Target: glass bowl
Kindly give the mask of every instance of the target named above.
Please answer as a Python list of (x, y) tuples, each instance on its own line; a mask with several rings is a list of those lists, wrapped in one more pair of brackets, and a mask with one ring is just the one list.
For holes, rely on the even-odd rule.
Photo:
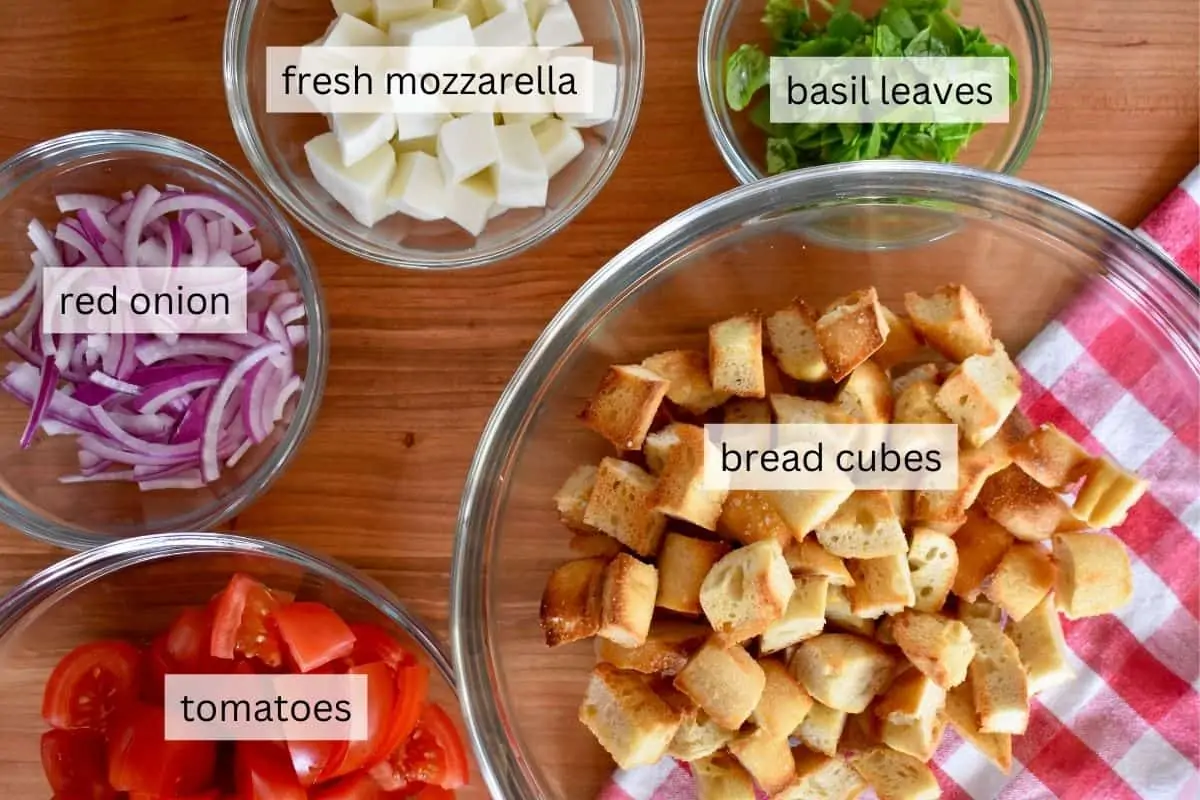
[(491, 220), (478, 238), (447, 221), (423, 222), (395, 214), (370, 229), (358, 223), (318, 185), (308, 169), (303, 147), (309, 139), (329, 129), (322, 115), (266, 113), (267, 46), (301, 46), (319, 38), (335, 16), (327, 0), (233, 0), (230, 4), (224, 40), (224, 69), (227, 101), (236, 134), (254, 170), (281, 203), (316, 234), (340, 249), (367, 260), (391, 266), (421, 269), (448, 269), (483, 266), (500, 261), (536, 245), (565, 226), (595, 197), (613, 173), (632, 135), (641, 102), (644, 72), (644, 43), (639, 3), (633, 0), (573, 3), (587, 45), (594, 49), (594, 57), (618, 66), (618, 94), (613, 121), (584, 130), (585, 151), (551, 181), (547, 208), (511, 210)]
[[(48, 729), (40, 714), (44, 683), (59, 660), (74, 647), (93, 640), (119, 638), (145, 644), (169, 625), (182, 606), (205, 604), (226, 585), (234, 572), (244, 572), (271, 588), (294, 592), (298, 600), (318, 601), (330, 606), (349, 622), (368, 622), (382, 626), (430, 669), (430, 699), (441, 704), (461, 730), (454, 680), (447, 652), (431, 631), (379, 583), (341, 564), (294, 547), (239, 536), (183, 533), (151, 536), (111, 543), (59, 562), (37, 574), (0, 601), (0, 696), (5, 697), (5, 712), (0, 729), (5, 745), (5, 769), (0, 772), (0, 796), (29, 798), (49, 795), (40, 760), (39, 737)], [(472, 768), (471, 788), (460, 790), (459, 798), (484, 797), (477, 772)]]
[[(158, 134), (128, 131), (91, 131), (64, 136), (26, 149), (0, 166), (0, 250), (9, 255), (0, 271), (0, 294), (14, 291), (26, 277), (31, 247), (25, 228), (35, 216), (47, 224), (61, 217), (55, 205), (55, 194), (77, 192), (116, 195), (147, 183), (217, 193), (243, 206), (255, 221), (265, 256), (282, 265), (275, 278), (287, 281), (303, 298), (309, 332), (309, 343), (296, 361), (296, 371), (304, 380), (304, 388), (267, 441), (252, 448), (234, 468), (223, 470), (219, 480), (201, 489), (143, 492), (133, 483), (61, 484), (59, 477), (79, 472), (78, 449), (73, 436), (39, 437), (28, 451), (20, 449), (19, 442), (30, 409), (5, 393), (0, 398), (0, 521), (36, 538), (67, 548), (81, 549), (118, 537), (213, 527), (242, 511), (285, 469), (313, 424), (323, 391), (328, 360), (326, 311), (309, 254), (286, 217), (263, 192), (222, 160), (190, 144)], [(19, 323), (20, 314), (3, 322), (5, 332)]]
[[(996, 336), (1015, 354), (1088, 285), (1116, 308), (1128, 309), (1128, 334), (1160, 350), (1165, 361), (1158, 378), (1191, 388), (1192, 407), (1176, 409), (1182, 419), (1196, 419), (1200, 354), (1196, 286), (1162, 253), (1110, 219), (1063, 196), (1010, 177), (957, 166), (891, 160), (808, 169), (743, 186), (683, 212), (637, 240), (593, 276), (549, 323), (502, 396), (483, 434), (467, 480), (459, 517), (452, 582), (451, 639), (464, 711), (477, 757), (494, 794), (507, 800), (558, 800), (594, 796), (615, 767), (576, 716), (595, 658), (591, 641), (548, 649), (538, 623), (541, 593), (552, 568), (572, 558), (569, 533), (558, 520), (552, 497), (573, 469), (612, 454), (601, 438), (581, 425), (576, 416), (610, 364), (635, 363), (660, 350), (707, 346), (707, 325), (756, 308), (768, 313), (800, 295), (815, 307), (868, 285), (875, 285), (883, 302), (897, 309), (906, 290), (927, 292), (948, 282), (968, 285), (990, 312)], [(896, 226), (926, 226), (937, 217), (953, 232), (921, 245), (892, 246)], [(882, 231), (890, 246), (878, 248), (874, 230)]]
[[(960, 21), (972, 27), (979, 27), (990, 40), (1008, 46), (1019, 63), (1018, 100), (1011, 109), (1008, 124), (987, 124), (959, 151), (956, 163), (1014, 174), (1024, 165), (1035, 143), (1048, 108), (1051, 79), (1049, 32), (1038, 0), (963, 0)], [(765, 161), (765, 134), (751, 123), (748, 109), (738, 113), (729, 109), (725, 97), (725, 65), (728, 55), (744, 43), (759, 44), (769, 54), (770, 36), (761, 22), (765, 0), (709, 0), (701, 22), (697, 66), (701, 100), (709, 132), (728, 168), (739, 182), (748, 183), (767, 176)], [(851, 7), (863, 14), (871, 14), (883, 4), (878, 0), (856, 0)]]

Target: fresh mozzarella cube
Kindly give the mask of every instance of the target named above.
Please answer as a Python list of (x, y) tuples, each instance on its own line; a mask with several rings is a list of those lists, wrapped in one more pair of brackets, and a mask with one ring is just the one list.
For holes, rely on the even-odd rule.
[(505, 47), (512, 48), (527, 47), (533, 45), (533, 32), (527, 17), (523, 10), (519, 9), (504, 12), (492, 17), (474, 29), (475, 44), (480, 47)]
[(396, 169), (396, 155), (390, 145), (385, 144), (352, 166), (347, 167), (343, 164), (336, 136), (331, 132), (315, 137), (304, 146), (310, 170), (317, 182), (359, 223), (370, 228), (389, 213), (385, 203), (386, 192)]
[(496, 202), (496, 195), (488, 175), (484, 173), (473, 177), (461, 183), (448, 184), (446, 188), (446, 217), (472, 234), (478, 236), (486, 226), (489, 213)]
[(435, 0), (435, 7), (441, 9), (465, 15), (473, 28), (487, 19), (481, 0)]
[(393, 114), (384, 114), (333, 113), (331, 117), (332, 131), (337, 138), (344, 166), (351, 166), (365, 158), (392, 138), (396, 132), (396, 122)]
[(583, 138), (579, 131), (559, 119), (550, 118), (533, 127), (534, 136), (549, 177), (552, 178), (583, 152), (585, 148)]
[(436, 158), (437, 152), (437, 141), (436, 136), (424, 137), (400, 141), (394, 141), (392, 144), (398, 155), (410, 152), (424, 152)]
[(510, 210), (510, 209), (498, 203), (496, 203), (489, 209), (488, 216), (489, 221), (498, 217)]
[(525, 0), (525, 10), (532, 26), (536, 29), (542, 20), (546, 10), (551, 6), (562, 4), (565, 0)]
[(482, 0), (482, 4), (485, 12), (488, 17), (495, 17), (510, 11), (519, 10), (523, 11), (523, 0)]
[(489, 113), (477, 113), (461, 116), (445, 123), (438, 132), (438, 157), (447, 183), (457, 184), (486, 169), (499, 159), (499, 144), (493, 115)]
[(442, 9), (433, 9), (417, 17), (398, 20), (388, 26), (388, 37), (392, 45), (401, 47), (473, 47), (474, 38), (469, 20), (464, 14)]
[[(591, 110), (587, 112), (569, 111), (559, 111), (560, 105), (556, 103), (556, 113), (567, 123), (576, 127), (589, 127), (602, 124), (612, 119), (615, 115), (618, 85), (618, 74), (616, 65), (601, 61), (591, 61), (590, 80), (585, 81), (585, 86), (582, 92)], [(579, 97), (566, 99), (578, 102)], [(552, 59), (554, 65), (558, 59)]]
[(327, 47), (381, 47), (388, 45), (388, 37), (383, 31), (355, 16), (348, 14), (341, 14), (328, 31), (322, 44)]
[(422, 221), (431, 221), (443, 218), (446, 212), (446, 186), (436, 157), (423, 152), (408, 152), (398, 155), (396, 172), (387, 193), (386, 203), (390, 211), (399, 212)]
[[(533, 124), (554, 112), (553, 92), (555, 88), (547, 57), (540, 49), (526, 47), (519, 50), (522, 55), (521, 60), (512, 66), (512, 71), (522, 77), (508, 84), (503, 95), (497, 99), (496, 110), (506, 116), (504, 123)], [(522, 118), (507, 119), (511, 115), (528, 115)]]
[(499, 146), (499, 158), (489, 169), (496, 192), (496, 199), (498, 203), (509, 208), (545, 207), (547, 199), (549, 176), (531, 128), (526, 125), (505, 125), (496, 127), (495, 131)]
[(372, 0), (332, 0), (332, 6), (336, 14), (349, 14), (367, 22), (373, 22)]
[(393, 21), (419, 16), (433, 9), (433, 0), (372, 0), (372, 7), (376, 26), (385, 30)]
[(528, 125), (532, 127), (546, 120), (551, 118), (551, 114), (547, 112), (535, 112), (531, 113), (519, 112), (502, 112), (502, 120), (503, 124), (517, 125), (518, 124)]
[(564, 3), (548, 6), (544, 11), (536, 29), (536, 41), (539, 46), (546, 47), (566, 47), (583, 44), (584, 40), (583, 35), (569, 3)]
[(453, 118), (448, 114), (396, 113), (394, 117), (396, 126), (396, 138), (399, 143), (431, 137), (436, 137), (443, 124)]

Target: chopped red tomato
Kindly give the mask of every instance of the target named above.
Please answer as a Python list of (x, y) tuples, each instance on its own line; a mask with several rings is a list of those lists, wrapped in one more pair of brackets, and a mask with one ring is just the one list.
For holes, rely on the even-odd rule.
[(341, 778), (334, 782), (317, 788), (311, 796), (311, 800), (382, 800), (383, 792), (367, 773), (357, 773), (346, 777)]
[(165, 676), (177, 671), (167, 651), (167, 635), (164, 633), (155, 638), (152, 642), (146, 654), (143, 667), (143, 678), (140, 697), (143, 701), (161, 706), (164, 702), (165, 684)]
[(308, 787), (317, 783), (328, 773), (332, 773), (344, 760), (349, 744), (344, 741), (289, 741), (287, 744), (293, 767), (302, 786)]
[(211, 656), (212, 621), (208, 609), (195, 607), (183, 609), (168, 630), (166, 644), (167, 654), (175, 664), (186, 669), (197, 668), (206, 663)]
[(468, 776), (468, 766), (465, 748), (449, 717), (438, 704), (428, 704), (424, 709), (416, 729), (402, 749), (393, 755), (392, 763), (402, 777), (411, 782), (420, 782), (449, 789), (457, 788), (465, 784)]
[(61, 660), (49, 678), (43, 697), (42, 716), (52, 726), (59, 729), (84, 729), (103, 730), (113, 714), (133, 701), (138, 693), (142, 656), (136, 647), (124, 642), (102, 641), (79, 646)]
[(207, 789), (214, 780), (217, 756), (216, 742), (207, 741), (165, 741), (165, 712), (160, 708), (148, 705), (136, 705), (121, 715), (110, 734), (108, 750), (108, 778), (111, 785), (118, 790), (151, 793), (169, 797), (181, 796)]
[(117, 795), (107, 782), (106, 747), (102, 733), (85, 730), (53, 730), (43, 734), (41, 741), (41, 757), (43, 768), (52, 789), (59, 796), (92, 800), (109, 800)]
[(307, 800), (307, 795), (292, 766), (292, 761), (286, 748), (279, 744), (271, 742), (241, 741), (236, 744), (236, 758), (235, 775), (238, 800)]
[(338, 614), (324, 604), (313, 602), (296, 602), (276, 609), (272, 617), (293, 661), (301, 673), (308, 673), (334, 660), (348, 656), (353, 650), (355, 641), (354, 634)]
[(387, 734), (372, 759), (375, 762), (383, 761), (407, 740), (417, 725), (428, 692), (429, 672), (425, 665), (415, 662), (410, 665), (398, 668), (396, 672), (396, 700)]
[(390, 634), (381, 626), (370, 623), (354, 623), (350, 627), (356, 639), (354, 648), (350, 658), (353, 663), (360, 664), (382, 661), (395, 671), (401, 664), (415, 664), (415, 658)]
[(257, 581), (243, 574), (236, 574), (222, 594), (217, 597), (212, 608), (212, 630), (209, 649), (212, 656), (224, 659), (233, 659), (236, 652), (250, 658), (257, 658), (270, 666), (276, 667), (282, 664), (282, 652), (278, 636), (268, 622), (268, 618), (292, 596), (285, 593), (274, 593)]
[(352, 667), (347, 674), (367, 676), (368, 716), (368, 736), (366, 740), (349, 742), (341, 762), (324, 775), (323, 779), (337, 778), (372, 765), (390, 728), (395, 701), (395, 684), (392, 672), (382, 661), (371, 664)]

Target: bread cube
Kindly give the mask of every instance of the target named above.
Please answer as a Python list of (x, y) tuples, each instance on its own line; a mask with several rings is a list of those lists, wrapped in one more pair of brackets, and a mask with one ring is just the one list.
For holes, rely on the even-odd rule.
[(890, 380), (882, 368), (869, 359), (857, 367), (841, 386), (836, 399), (838, 406), (855, 420), (864, 423), (887, 423), (892, 420), (893, 406), (893, 399)]
[(613, 537), (638, 555), (650, 557), (656, 556), (666, 525), (667, 517), (653, 510), (650, 501), (655, 485), (654, 478), (636, 465), (613, 458), (604, 458), (598, 468), (595, 484), (584, 515), (585, 524)]
[(736, 489), (727, 493), (716, 528), (721, 535), (739, 543), (748, 544), (764, 541), (773, 541), (783, 546), (792, 540), (791, 532), (770, 498), (771, 493), (762, 491)]
[(692, 657), (684, 668), (674, 678), (674, 687), (684, 693), (721, 727), (731, 730), (739, 729), (752, 714), (763, 694), (766, 678), (761, 666), (739, 645), (726, 647), (718, 637), (711, 637)]
[(1021, 619), (1008, 626), (1005, 632), (1016, 645), (1025, 670), (1030, 694), (1035, 695), (1047, 689), (1069, 681), (1075, 674), (1066, 657), (1067, 649), (1059, 616), (1055, 604), (1053, 595), (1048, 595), (1030, 612)]
[(853, 614), (847, 588), (831, 584), (828, 589), (826, 601), (826, 619), (828, 624), (846, 631), (869, 637), (875, 636), (875, 622), (870, 619), (866, 619)]
[(839, 382), (882, 347), (890, 331), (880, 305), (875, 287), (866, 290), (859, 291), (834, 301), (817, 321), (815, 327), (817, 339), (832, 379)]
[(888, 326), (888, 334), (883, 344), (871, 359), (882, 368), (890, 370), (896, 366), (910, 362), (922, 351), (922, 345), (913, 326), (907, 318), (896, 314), (886, 306), (881, 304), (881, 313)]
[(668, 748), (668, 755), (679, 760), (690, 762), (709, 757), (726, 746), (736, 736), (736, 731), (725, 729), (712, 720), (705, 712), (692, 704), (691, 712), (683, 715), (680, 727)]
[(813, 399), (778, 393), (769, 395), (768, 401), (778, 424), (851, 424), (856, 421), (847, 411), (838, 405)]
[(816, 531), (818, 542), (829, 552), (839, 557), (867, 559), (906, 554), (908, 549), (908, 542), (888, 495), (885, 491), (878, 490), (854, 491), (829, 520), (817, 526)]
[(993, 572), (1014, 542), (1013, 536), (1002, 526), (981, 514), (972, 512), (965, 523), (956, 533), (954, 538), (959, 554), (959, 565), (952, 589), (955, 595), (969, 601), (976, 600), (984, 583)]
[(906, 723), (898, 723), (884, 720), (881, 724), (880, 738), (882, 743), (899, 752), (910, 756), (924, 763), (930, 760), (940, 744), (946, 724), (946, 719), (940, 715)]
[(584, 533), (596, 532), (584, 523), (585, 511), (594, 486), (597, 470), (596, 466), (586, 465), (576, 468), (556, 494), (554, 500), (560, 519), (565, 525), (573, 530)]
[(791, 490), (767, 492), (766, 497), (785, 524), (796, 541), (802, 542), (808, 533), (827, 521), (836, 513), (838, 507), (849, 498), (853, 491), (851, 487), (843, 489), (805, 490)]
[(587, 558), (570, 561), (556, 568), (551, 574), (543, 593), (540, 610), (540, 623), (547, 645), (553, 647), (592, 637), (599, 631), (602, 617), (602, 595), (607, 558)]
[(850, 713), (858, 713), (864, 710), (873, 698), (888, 685), (891, 679), (894, 662), (891, 656), (878, 644), (851, 634), (824, 633), (802, 643), (792, 657), (789, 667), (792, 673), (813, 698), (824, 705)]
[(1055, 532), (1075, 519), (1070, 510), (1054, 491), (1044, 487), (1014, 464), (992, 476), (986, 481), (979, 495), (979, 504), (987, 515), (1007, 529), (1017, 538), (1026, 541), (1039, 541), (1047, 539)]
[(652, 565), (644, 563), (630, 555), (621, 552), (607, 565), (604, 578), (601, 623), (597, 635), (623, 647), (631, 648), (643, 645), (649, 630), (657, 593), (658, 579), (657, 569)]
[(803, 541), (790, 543), (784, 550), (785, 559), (792, 573), (797, 576), (825, 577), (830, 585), (848, 586), (853, 584), (853, 579), (845, 565), (844, 560), (825, 551), (817, 541), (807, 539)]
[(952, 424), (950, 419), (934, 401), (940, 388), (938, 384), (931, 380), (914, 380), (905, 384), (903, 388), (898, 390), (895, 397), (893, 413), (893, 422), (897, 424)]
[(947, 692), (927, 675), (916, 669), (908, 669), (892, 682), (892, 684), (874, 707), (874, 712), (881, 720), (903, 725), (936, 718), (940, 713), (945, 702)]
[(754, 800), (756, 796), (752, 778), (745, 768), (727, 753), (719, 753), (710, 757), (702, 758), (690, 764), (695, 784), (696, 800)]
[(598, 533), (575, 533), (569, 543), (569, 548), (581, 558), (602, 557), (606, 559), (610, 559), (623, 551), (621, 543), (606, 534)]
[(893, 630), (895, 617), (886, 615), (881, 619), (879, 619), (875, 627), (874, 639), (880, 643), (887, 646), (896, 646)]
[(681, 441), (677, 430), (684, 426), (680, 423), (671, 423), (662, 428), (647, 435), (643, 444), (642, 452), (649, 470), (653, 475), (660, 475), (665, 468), (669, 454)]
[(1074, 484), (1085, 475), (1092, 459), (1073, 439), (1051, 424), (1044, 424), (1012, 448), (1012, 456), (1015, 463), (1026, 473), (1042, 485), (1057, 491), (1062, 491)]
[(728, 393), (715, 390), (712, 385), (708, 357), (702, 351), (682, 350), (673, 350), (650, 356), (642, 362), (642, 366), (669, 381), (666, 397), (673, 403), (691, 414), (702, 415), (726, 402), (731, 397)]
[(882, 724), (869, 707), (861, 713), (848, 715), (843, 732), (838, 745), (838, 753), (843, 757), (875, 747), (882, 743), (881, 735)]
[(952, 361), (961, 362), (972, 356), (990, 354), (993, 346), (991, 321), (976, 298), (962, 285), (950, 284), (937, 288), (928, 298), (911, 291), (905, 295), (905, 308), (913, 325), (930, 345)]
[(841, 759), (815, 753), (802, 747), (792, 750), (796, 766), (796, 774), (792, 783), (772, 800), (854, 800), (868, 787), (858, 773), (847, 763)]
[(964, 621), (971, 619), (983, 619), (998, 623), (1003, 621), (1003, 611), (992, 602), (983, 596), (973, 601), (958, 600), (956, 614), (958, 619)]
[(932, 383), (936, 385), (941, 382), (943, 370), (938, 364), (930, 362), (913, 367), (893, 378), (893, 394), (899, 401), (899, 396), (913, 383), (920, 381)]
[(739, 643), (758, 635), (783, 616), (796, 585), (783, 557), (782, 549), (777, 541), (767, 540), (745, 546), (726, 555), (712, 567), (701, 586), (700, 603), (706, 617), (720, 638), (727, 643)]
[(1012, 742), (1011, 735), (1006, 733), (986, 733), (981, 730), (974, 703), (972, 683), (969, 679), (948, 692), (943, 712), (948, 722), (960, 736), (1002, 771), (1006, 774), (1010, 773), (1012, 762)]
[(1054, 586), (1056, 571), (1048, 550), (1036, 544), (1020, 542), (1010, 548), (999, 564), (985, 593), (990, 600), (1009, 614), (1013, 620), (1020, 621), (1037, 606)]
[(969, 670), (975, 708), (980, 722), (980, 730), (986, 733), (1023, 734), (1029, 719), (1029, 696), (1027, 680), (1016, 645), (1006, 636), (998, 623), (986, 619), (975, 618), (965, 620), (977, 649)]
[(961, 448), (959, 452), (957, 484), (954, 490), (922, 490), (914, 492), (913, 519), (921, 525), (951, 534), (965, 523), (967, 510), (973, 505), (990, 477), (1006, 468), (1012, 462), (1007, 450), (1000, 441), (1003, 434), (1003, 430), (981, 448)]
[(764, 399), (756, 399), (736, 398), (723, 405), (723, 422), (730, 425), (735, 424), (771, 424), (772, 420), (770, 404)]
[(795, 764), (786, 736), (776, 736), (760, 727), (748, 732), (739, 734), (728, 745), (729, 751), (746, 769), (762, 789), (769, 795), (773, 796), (791, 783), (795, 774)]
[(912, 664), (941, 687), (947, 689), (957, 685), (964, 680), (975, 653), (971, 633), (963, 622), (938, 615), (908, 610), (897, 616), (893, 628), (893, 634), (899, 647)]
[(715, 390), (739, 397), (762, 398), (766, 396), (766, 388), (763, 359), (763, 340), (761, 319), (756, 313), (736, 317), (711, 325), (709, 329), (709, 357), (711, 384)]
[(620, 450), (639, 450), (669, 387), (669, 381), (639, 365), (618, 365), (609, 368), (597, 390), (579, 416), (584, 424), (610, 441)]
[(1124, 523), (1128, 511), (1142, 496), (1150, 484), (1103, 458), (1093, 460), (1088, 469), (1075, 501), (1073, 509), (1075, 516), (1086, 521), (1090, 528), (1110, 528)]
[(919, 527), (913, 533), (907, 558), (915, 597), (913, 606), (917, 611), (936, 612), (942, 609), (952, 587), (959, 568), (958, 550), (954, 539), (945, 534)]
[(813, 699), (796, 681), (782, 662), (774, 659), (765, 658), (758, 660), (766, 678), (763, 694), (752, 716), (752, 722), (773, 737), (785, 740), (799, 727), (813, 706)]
[(1124, 544), (1114, 536), (1100, 533), (1063, 533), (1054, 535), (1053, 544), (1054, 557), (1058, 570), (1055, 591), (1057, 607), (1069, 620), (1115, 612), (1130, 600), (1133, 590), (1133, 581), (1128, 553)]
[(829, 583), (825, 577), (795, 577), (795, 589), (782, 617), (768, 626), (762, 633), (760, 647), (762, 653), (767, 654), (778, 652), (820, 633), (824, 628), (827, 592)]
[(813, 383), (828, 380), (829, 372), (816, 336), (816, 315), (802, 300), (796, 299), (791, 305), (772, 314), (766, 321), (768, 347), (784, 373), (797, 380)]
[(702, 427), (676, 423), (670, 426), (678, 440), (667, 452), (657, 484), (649, 497), (655, 511), (709, 530), (715, 529), (727, 492), (723, 490), (704, 489), (704, 467), (705, 435)]
[(874, 559), (854, 559), (848, 565), (855, 582), (847, 591), (853, 613), (859, 617), (876, 619), (886, 614), (898, 613), (915, 602), (915, 595), (906, 555), (893, 555)]
[(727, 543), (699, 539), (672, 532), (665, 537), (658, 560), (659, 578), (657, 606), (683, 614), (700, 615), (700, 592), (704, 579), (715, 564), (731, 550)]
[(657, 695), (641, 675), (617, 669), (602, 662), (593, 669), (587, 691), (579, 712), (579, 719), (592, 733), (623, 770), (656, 763), (665, 755), (668, 746), (680, 724), (679, 714)]
[(935, 397), (936, 404), (961, 430), (966, 441), (975, 447), (980, 447), (997, 433), (1009, 415), (1015, 408), (1020, 397), (1020, 376), (1001, 343), (995, 342), (993, 352), (987, 355), (971, 355), (948, 376)]
[(850, 764), (875, 791), (880, 800), (939, 800), (941, 793), (936, 778), (928, 766), (917, 758), (881, 745), (850, 758)]
[(712, 632), (706, 625), (682, 621), (668, 620), (653, 620), (644, 643), (634, 647), (624, 647), (604, 638), (595, 638), (597, 660), (611, 664), (619, 669), (649, 674), (674, 676), (685, 666), (690, 657), (703, 643)]
[(815, 701), (794, 735), (810, 749), (828, 756), (833, 756), (837, 754), (839, 742), (845, 727), (848, 716), (845, 711), (834, 709)]

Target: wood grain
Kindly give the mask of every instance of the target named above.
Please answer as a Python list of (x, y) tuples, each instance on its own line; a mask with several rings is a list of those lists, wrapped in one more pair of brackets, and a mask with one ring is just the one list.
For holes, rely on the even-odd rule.
[[(451, 545), (463, 478), (487, 416), (513, 370), (546, 321), (586, 278), (626, 245), (668, 217), (734, 185), (704, 129), (695, 78), (696, 39), (702, 2), (646, 3), (647, 82), (638, 130), (619, 169), (596, 201), (565, 231), (534, 251), (495, 268), (441, 276), (394, 271), (355, 260), (306, 234), (325, 288), (332, 321), (332, 366), (319, 422), (288, 474), (231, 527), (321, 550), (373, 574), (444, 635)], [(0, 9), (0, 158), (63, 132), (106, 127), (146, 129), (182, 137), (248, 169), (228, 120), (218, 59), (227, 4), (218, 0), (53, 0), (7, 0)], [(1052, 35), (1054, 77), (1051, 107), (1044, 130), (1022, 176), (1079, 198), (1127, 224), (1134, 224), (1196, 164), (1198, 144), (1196, 33), (1200, 12), (1194, 0), (1043, 0)], [(8, 589), (64, 555), (7, 529), (0, 532), (0, 591)], [(575, 707), (577, 683), (563, 682), (564, 707)], [(560, 687), (547, 685), (546, 703)]]

